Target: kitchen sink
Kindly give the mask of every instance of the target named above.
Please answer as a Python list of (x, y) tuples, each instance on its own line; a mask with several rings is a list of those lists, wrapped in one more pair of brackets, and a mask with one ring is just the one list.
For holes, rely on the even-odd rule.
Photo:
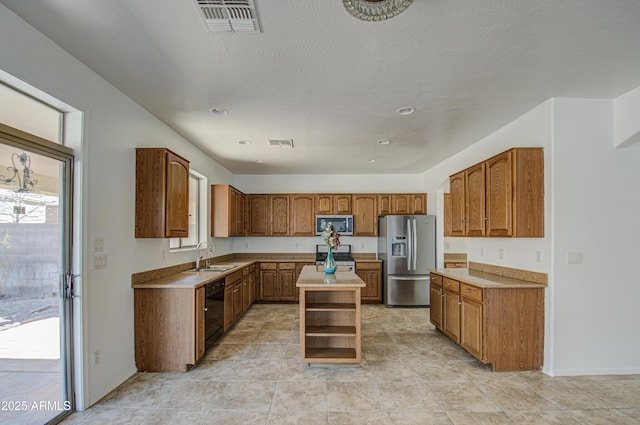
[[(234, 268), (238, 266), (234, 265), (211, 265), (213, 266), (205, 267), (201, 267), (198, 271), (201, 272), (224, 272)], [(195, 272), (198, 270), (194, 269), (187, 270), (187, 272)]]

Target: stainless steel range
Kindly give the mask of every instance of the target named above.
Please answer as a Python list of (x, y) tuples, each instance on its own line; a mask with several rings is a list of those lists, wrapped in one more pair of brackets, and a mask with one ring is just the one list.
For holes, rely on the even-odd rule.
[[(333, 255), (336, 265), (339, 269), (342, 268), (342, 270), (355, 270), (355, 261), (351, 254), (351, 245), (346, 245), (342, 244), (338, 251), (334, 250)], [(316, 265), (322, 265), (326, 259), (328, 251), (328, 246), (324, 244), (316, 246)]]

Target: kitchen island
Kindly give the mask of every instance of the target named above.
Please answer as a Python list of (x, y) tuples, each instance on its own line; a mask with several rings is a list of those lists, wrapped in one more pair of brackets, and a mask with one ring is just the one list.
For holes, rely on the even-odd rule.
[(361, 360), (361, 288), (365, 287), (365, 283), (352, 271), (338, 271), (332, 275), (325, 274), (321, 266), (304, 266), (295, 286), (299, 287), (300, 337), (301, 357), (305, 363), (354, 363), (359, 364)]

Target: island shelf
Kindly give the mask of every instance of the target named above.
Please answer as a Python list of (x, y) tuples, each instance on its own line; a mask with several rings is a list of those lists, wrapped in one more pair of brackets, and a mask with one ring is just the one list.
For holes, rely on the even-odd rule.
[(325, 275), (320, 267), (319, 271), (315, 266), (305, 266), (302, 271), (297, 283), (300, 293), (300, 333), (301, 357), (305, 363), (361, 363), (361, 289), (366, 284), (353, 272), (338, 272), (333, 276)]

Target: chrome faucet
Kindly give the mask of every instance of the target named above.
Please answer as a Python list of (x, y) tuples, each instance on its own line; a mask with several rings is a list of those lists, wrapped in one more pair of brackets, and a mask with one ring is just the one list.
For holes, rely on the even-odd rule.
[(196, 247), (196, 261), (195, 270), (198, 271), (200, 270), (200, 261), (202, 257), (200, 257), (200, 249), (203, 244), (206, 245), (209, 243), (206, 241), (201, 241)]

